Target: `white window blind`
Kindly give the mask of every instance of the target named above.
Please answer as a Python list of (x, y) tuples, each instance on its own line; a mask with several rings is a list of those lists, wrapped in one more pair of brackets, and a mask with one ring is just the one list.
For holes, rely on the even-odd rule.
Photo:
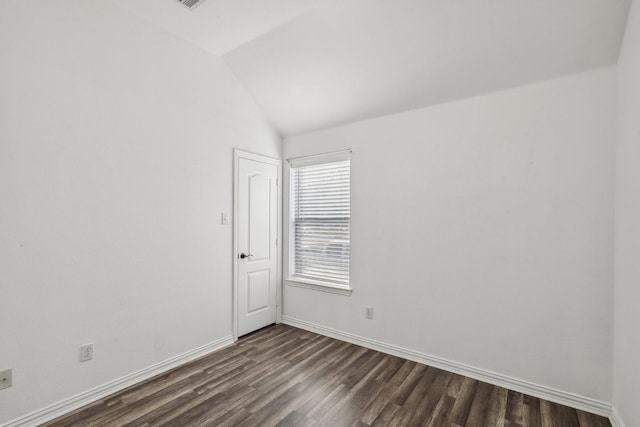
[(291, 236), (290, 273), (295, 278), (315, 282), (344, 286), (349, 286), (350, 242), (350, 160), (344, 156), (317, 160), (309, 164), (292, 162), (291, 173)]

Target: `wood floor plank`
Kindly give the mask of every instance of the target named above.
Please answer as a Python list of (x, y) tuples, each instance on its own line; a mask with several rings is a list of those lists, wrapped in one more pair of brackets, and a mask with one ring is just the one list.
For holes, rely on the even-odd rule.
[(423, 374), (427, 367), (421, 364), (415, 364), (412, 369), (401, 384), (399, 385), (391, 398), (391, 402), (392, 401), (400, 406), (403, 406), (413, 390), (421, 379)]
[[(184, 411), (179, 415), (171, 418), (162, 424), (183, 425), (201, 425), (206, 423), (218, 411), (217, 408), (225, 401), (226, 397), (225, 395), (218, 393), (211, 396), (207, 399), (192, 407), (188, 411)], [(138, 425), (139, 420), (138, 420), (132, 425)]]
[(580, 427), (579, 421), (577, 415), (576, 410), (559, 404), (554, 404), (559, 417), (558, 419), (561, 423), (563, 427)]
[[(309, 373), (312, 374), (300, 379), (302, 381), (297, 383), (290, 390), (290, 396), (283, 399), (279, 396), (268, 403), (269, 408), (277, 408), (277, 410), (271, 409), (267, 412), (266, 416), (261, 419), (261, 425), (273, 425), (284, 416), (294, 409), (299, 408), (311, 398), (321, 392), (321, 388), (317, 386), (317, 378), (327, 378), (326, 366)], [(258, 405), (251, 405), (254, 413)], [(248, 421), (255, 420), (255, 417), (251, 417)]]
[(285, 391), (274, 396), (274, 398), (270, 400), (268, 404), (264, 405), (259, 408), (254, 408), (252, 404), (246, 407), (253, 413), (236, 426), (239, 427), (248, 427), (260, 425), (274, 425), (278, 423), (290, 413), (287, 403), (300, 394), (301, 385), (297, 383)]
[(380, 388), (374, 399), (366, 406), (361, 415), (361, 421), (368, 425), (373, 424), (388, 403), (395, 389), (396, 388), (384, 383), (378, 382)]
[(507, 397), (507, 405), (505, 413), (505, 425), (517, 427), (521, 427), (523, 424), (523, 414), (524, 398), (523, 394), (515, 391), (509, 390)]
[[(253, 395), (256, 391), (244, 384), (239, 384), (232, 388), (228, 393), (224, 393), (227, 399), (224, 405), (219, 405), (215, 407), (215, 411), (211, 412), (210, 416), (207, 420), (207, 424), (214, 425), (218, 422), (223, 422), (230, 418), (234, 417), (236, 413), (241, 412), (246, 415), (243, 411), (245, 402), (247, 397)], [(175, 419), (183, 415), (186, 411), (180, 411), (173, 411), (149, 423), (152, 425), (179, 425)]]
[[(383, 359), (384, 359), (385, 355), (379, 352), (371, 351), (371, 357), (364, 363), (363, 363), (352, 372), (348, 377), (344, 379), (343, 383), (348, 387), (353, 387), (363, 380), (363, 378), (367, 378), (371, 376), (371, 374), (375, 367), (379, 366)], [(379, 374), (376, 371), (376, 376)]]
[[(263, 405), (271, 401), (269, 394), (276, 394), (283, 389), (301, 381), (305, 381), (317, 371), (321, 371), (324, 366), (323, 362), (316, 363), (314, 367), (307, 366), (312, 358), (310, 358), (299, 364), (298, 366), (302, 368), (298, 374), (288, 377), (284, 377), (284, 382), (280, 382), (280, 385), (276, 388), (269, 389), (269, 393), (268, 393), (251, 403), (252, 410), (258, 409)], [(357, 363), (362, 360), (363, 357), (368, 357), (372, 356), (372, 353), (365, 350), (359, 357), (351, 363)]]
[(326, 426), (337, 427), (392, 426), (463, 427), (612, 427), (607, 419), (411, 361), (284, 325), (275, 325), (248, 335), (233, 345), (151, 378), (43, 425), (49, 427), (186, 427), (194, 426), (261, 427), (307, 427)]
[(426, 392), (413, 412), (409, 425), (428, 425), (430, 419), (432, 419), (436, 410), (438, 404), (443, 396), (446, 396), (445, 392), (454, 374), (435, 368), (429, 367), (424, 377), (429, 384)]
[(608, 419), (604, 417), (578, 410), (577, 413), (580, 424), (580, 427), (609, 427), (610, 423)]
[(427, 419), (428, 415), (425, 410), (426, 408), (421, 406), (423, 399), (430, 391), (438, 377), (439, 373), (435, 368), (428, 367), (422, 371), (422, 375), (411, 390), (403, 405), (402, 409), (395, 415), (391, 425), (418, 425), (423, 421)]
[(316, 425), (314, 421), (308, 418), (303, 414), (296, 411), (292, 411), (284, 418), (276, 424), (276, 427), (312, 427)]
[(296, 364), (301, 362), (308, 357), (314, 354), (330, 345), (334, 341), (330, 338), (326, 337), (322, 337), (322, 339), (314, 340), (306, 340), (310, 342), (302, 346), (301, 346), (295, 351), (286, 357), (291, 363)]
[(430, 418), (427, 423), (427, 427), (450, 427), (452, 423), (450, 418), (450, 414), (457, 399), (447, 394), (443, 394), (437, 404), (432, 416)]
[(476, 389), (467, 419), (464, 425), (467, 427), (485, 427), (489, 408), (489, 402), (494, 386), (484, 383), (479, 382)]
[(387, 369), (378, 376), (377, 380), (381, 382), (388, 382), (397, 372), (401, 368), (405, 361), (404, 359), (398, 357), (392, 356), (392, 358)]
[(342, 398), (347, 394), (347, 388), (342, 383), (336, 387), (309, 412), (307, 416), (315, 420), (320, 420), (323, 418), (323, 414), (330, 410), (334, 406), (339, 403)]
[(542, 426), (545, 427), (554, 427), (554, 419), (555, 415), (553, 412), (553, 408), (550, 401), (545, 400), (540, 400), (540, 407)]
[(486, 422), (487, 426), (504, 427), (505, 423), (506, 408), (507, 406), (508, 390), (502, 387), (494, 386), (488, 404), (488, 410)]
[(478, 383), (476, 380), (469, 378), (465, 378), (463, 382), (458, 396), (456, 399), (449, 418), (452, 423), (464, 426), (466, 423), (471, 407)]
[(405, 360), (401, 367), (396, 373), (388, 382), (391, 385), (397, 387), (401, 385), (409, 375), (416, 365), (416, 362), (408, 361), (410, 360)]
[(351, 388), (339, 405), (335, 405), (331, 410), (323, 415), (323, 421), (329, 425), (338, 425), (345, 424), (350, 425), (355, 421), (359, 419), (361, 414), (368, 404), (381, 390), (380, 385), (375, 379), (379, 373), (385, 368), (387, 360), (384, 356), (380, 358), (381, 353), (376, 352), (377, 354), (366, 363), (367, 368), (361, 372), (361, 376), (357, 382), (353, 383), (353, 378), (349, 376), (347, 383), (342, 383)]
[[(209, 420), (205, 423), (197, 427), (234, 427), (247, 418), (251, 416), (251, 412), (244, 408), (243, 408), (238, 411), (232, 414), (227, 418), (223, 420)], [(172, 424), (171, 427), (179, 427), (184, 426), (184, 424)]]
[(449, 383), (446, 391), (447, 395), (453, 397), (454, 399), (458, 397), (462, 391), (464, 382), (466, 378), (463, 376), (454, 373)]
[(392, 402), (388, 402), (382, 410), (379, 415), (376, 419), (372, 424), (373, 427), (385, 427), (389, 425), (396, 412), (400, 409), (400, 406)]
[(524, 406), (523, 409), (523, 427), (542, 427), (542, 424), (540, 408), (540, 400), (531, 396), (525, 395), (523, 401)]
[[(365, 350), (361, 348), (353, 346), (352, 345), (347, 353), (347, 358), (340, 361), (337, 365), (333, 365), (332, 368), (336, 371), (335, 374), (327, 373), (325, 377), (318, 378), (315, 383), (313, 383), (314, 388), (320, 386), (320, 390), (313, 396), (306, 401), (298, 410), (300, 412), (308, 415), (310, 411), (314, 410), (331, 391), (340, 386), (340, 377), (341, 373), (350, 368)], [(320, 370), (317, 374), (322, 372)]]

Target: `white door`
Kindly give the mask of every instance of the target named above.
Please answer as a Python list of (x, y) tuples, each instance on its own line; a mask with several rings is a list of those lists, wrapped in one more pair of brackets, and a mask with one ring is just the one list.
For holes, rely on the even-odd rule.
[(280, 174), (280, 161), (248, 153), (235, 151), (235, 183), (236, 209), (234, 213), (235, 221), (235, 258), (236, 283), (235, 290), (236, 336), (241, 336), (276, 322), (277, 318), (278, 249), (277, 242), (278, 237), (279, 207), (278, 179)]

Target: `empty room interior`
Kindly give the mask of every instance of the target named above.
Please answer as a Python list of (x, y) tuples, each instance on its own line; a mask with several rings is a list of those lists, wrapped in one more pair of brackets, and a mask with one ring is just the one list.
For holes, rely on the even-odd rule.
[(0, 426), (341, 425), (640, 427), (640, 3), (635, 0), (0, 0)]

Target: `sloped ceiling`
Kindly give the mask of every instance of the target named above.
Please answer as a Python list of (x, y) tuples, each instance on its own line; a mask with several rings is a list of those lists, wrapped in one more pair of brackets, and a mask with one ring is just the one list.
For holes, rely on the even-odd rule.
[(221, 56), (249, 41), (257, 38), (319, 5), (327, 4), (329, 0), (206, 0), (191, 11), (174, 0), (111, 0), (116, 4), (162, 28), (207, 50), (217, 56)]
[[(288, 136), (359, 120), (427, 106), (535, 82), (616, 63), (631, 0), (271, 0), (209, 0), (193, 12), (169, 0), (116, 0), (146, 18), (222, 57), (256, 100), (282, 135)], [(146, 6), (133, 10), (132, 3)]]

